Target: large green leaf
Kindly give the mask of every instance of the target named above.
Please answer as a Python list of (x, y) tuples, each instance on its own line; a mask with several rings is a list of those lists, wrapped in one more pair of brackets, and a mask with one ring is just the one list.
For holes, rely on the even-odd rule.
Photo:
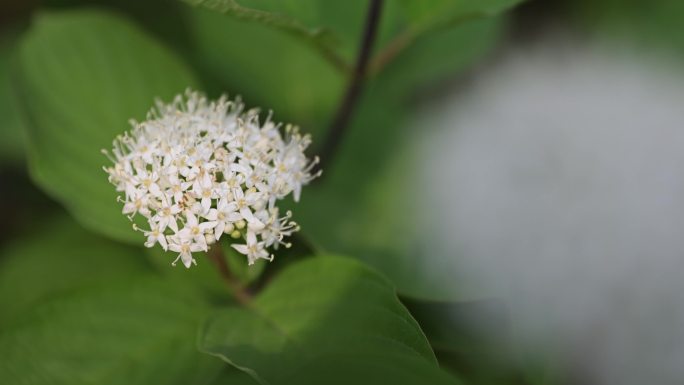
[(382, 375), (390, 383), (447, 383), (451, 380), (436, 367), (435, 357), (418, 325), (398, 300), (390, 283), (381, 276), (359, 263), (349, 259), (334, 257), (317, 257), (297, 263), (285, 270), (246, 308), (236, 308), (219, 311), (208, 320), (200, 337), (200, 347), (205, 351), (218, 357), (268, 383), (314, 383), (320, 381), (339, 383), (353, 380), (357, 383), (374, 383), (368, 379)]
[(113, 138), (129, 128), (128, 119), (142, 119), (156, 97), (166, 99), (196, 84), (190, 72), (172, 53), (120, 16), (94, 10), (41, 14), (37, 16), (20, 49), (18, 93), (27, 120), (30, 171), (37, 184), (67, 207), (70, 212), (87, 227), (122, 241), (139, 243), (143, 238), (131, 229), (131, 225), (121, 213), (121, 206), (116, 201), (116, 193), (101, 168), (109, 162), (99, 151), (110, 148)]
[(4, 248), (0, 255), (0, 326), (4, 326), (12, 322), (39, 303), (75, 290), (79, 290), (87, 287), (102, 286), (128, 276), (151, 270), (142, 251), (101, 238), (87, 232), (69, 218), (65, 216), (33, 226), (33, 236), (20, 238)]
[(141, 278), (124, 284), (110, 285), (100, 290), (57, 299), (36, 307), (27, 315), (22, 323), (0, 332), (0, 377), (3, 383), (21, 385), (63, 385), (97, 384), (101, 385), (198, 384), (210, 383), (222, 368), (220, 361), (197, 352), (195, 344), (196, 329), (200, 318), (209, 309), (202, 299), (186, 288), (173, 286), (153, 278)]

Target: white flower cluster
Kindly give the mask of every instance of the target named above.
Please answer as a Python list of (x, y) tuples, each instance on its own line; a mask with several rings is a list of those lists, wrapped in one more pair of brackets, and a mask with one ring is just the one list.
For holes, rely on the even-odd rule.
[(310, 145), (310, 137), (299, 133), (296, 127), (287, 125), (282, 136), (279, 125), (272, 122), (269, 117), (260, 125), (257, 109), (245, 111), (239, 100), (229, 101), (225, 96), (215, 101), (208, 101), (203, 95), (188, 90), (185, 95), (178, 95), (170, 105), (157, 102), (143, 123), (132, 121), (133, 130), (115, 138), (111, 152), (103, 151), (115, 165), (105, 168), (110, 181), (123, 196), (118, 198), (124, 203), (123, 213), (131, 219), (138, 213), (146, 219), (150, 229), (133, 228), (144, 233), (147, 238), (144, 246), (151, 247), (158, 243), (163, 249), (179, 253), (173, 265), (180, 259), (187, 268), (196, 263), (192, 256), (193, 252), (205, 251), (225, 234), (245, 242), (231, 244), (234, 249), (247, 256), (249, 264), (260, 258), (272, 260), (273, 256), (266, 249), (270, 247), (277, 248), (280, 244), (290, 247), (283, 239), (299, 229), (291, 219), (291, 211), (282, 217), (275, 202), (293, 192), (295, 202), (299, 200), (302, 186), (321, 174), (312, 174), (312, 169), (319, 159), (309, 161), (303, 152)]

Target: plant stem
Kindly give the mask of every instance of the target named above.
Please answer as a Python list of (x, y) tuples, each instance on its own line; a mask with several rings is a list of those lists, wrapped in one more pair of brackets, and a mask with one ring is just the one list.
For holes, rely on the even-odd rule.
[(357, 106), (359, 97), (361, 93), (368, 70), (368, 66), (373, 46), (376, 39), (380, 18), (383, 0), (370, 0), (363, 34), (355, 66), (347, 86), (346, 92), (330, 125), (326, 139), (320, 152), (322, 158), (321, 160), (320, 169), (328, 165), (335, 156), (338, 150), (346, 130)]
[(222, 248), (219, 242), (216, 242), (209, 250), (207, 254), (209, 258), (215, 265), (219, 273), (230, 289), (236, 301), (242, 305), (249, 306), (251, 302), (252, 298), (251, 294), (246, 290), (245, 286), (236, 279), (230, 271), (223, 254)]

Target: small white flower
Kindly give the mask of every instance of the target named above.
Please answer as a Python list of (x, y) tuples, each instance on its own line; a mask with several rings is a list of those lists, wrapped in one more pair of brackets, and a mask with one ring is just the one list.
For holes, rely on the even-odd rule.
[(165, 197), (160, 200), (160, 206), (157, 210), (154, 216), (149, 220), (152, 222), (157, 224), (159, 228), (159, 231), (164, 231), (168, 227), (175, 232), (178, 232), (177, 221), (177, 214), (179, 214), (181, 210), (180, 206), (177, 204), (171, 204), (172, 202), (170, 197)]
[(118, 199), (124, 203), (122, 212), (130, 218), (140, 214), (148, 220), (150, 230), (135, 228), (146, 236), (145, 246), (150, 247), (158, 244), (164, 249), (179, 253), (173, 265), (180, 259), (187, 268), (196, 262), (191, 253), (205, 251), (225, 233), (237, 238), (243, 237), (247, 243), (232, 245), (237, 251), (247, 256), (250, 264), (259, 259), (273, 259), (267, 248), (288, 244), (283, 240), (299, 228), (291, 219), (291, 213), (279, 218), (276, 202), (291, 194), (298, 202), (302, 186), (321, 174), (311, 172), (318, 160), (309, 161), (304, 152), (311, 142), (309, 136), (299, 134), (296, 127), (287, 125), (281, 134), (280, 125), (272, 123), (270, 114), (262, 125), (255, 110), (244, 112), (240, 101), (230, 101), (223, 97), (216, 101), (209, 101), (199, 93), (187, 91), (185, 96), (178, 95), (170, 105), (158, 101), (143, 123), (132, 122), (133, 130), (115, 138), (111, 152), (105, 152), (114, 164), (106, 169), (109, 180), (123, 196)]
[(173, 243), (169, 244), (169, 249), (180, 254), (178, 256), (172, 263), (174, 267), (179, 259), (180, 259), (186, 268), (188, 268), (193, 264), (197, 264), (191, 253), (196, 252), (202, 251), (202, 247), (200, 245), (185, 241), (181, 241), (180, 243)]
[(226, 197), (219, 200), (216, 210), (211, 208), (205, 218), (210, 221), (216, 221), (216, 224), (214, 236), (218, 241), (223, 233), (228, 233), (233, 231), (233, 223), (237, 222), (243, 219), (242, 215), (237, 210), (237, 204), (228, 200)]
[(235, 188), (233, 191), (233, 195), (237, 210), (239, 211), (242, 216), (249, 224), (252, 229), (260, 229), (264, 227), (264, 225), (260, 220), (255, 217), (250, 208), (250, 206), (256, 206), (262, 198), (260, 193), (253, 189), (248, 189), (246, 196), (242, 188)]
[(185, 215), (186, 223), (184, 228), (179, 231), (176, 235), (181, 242), (183, 243), (187, 242), (196, 244), (200, 246), (202, 250), (206, 251), (208, 247), (206, 240), (205, 234), (216, 226), (217, 222), (213, 221), (199, 222), (198, 218), (190, 211), (186, 211)]
[(298, 231), (299, 227), (296, 223), (290, 220), (292, 216), (292, 212), (288, 211), (285, 216), (279, 218), (279, 211), (277, 207), (269, 211), (271, 212), (263, 211), (260, 213), (263, 215), (269, 215), (269, 217), (264, 219), (265, 227), (261, 233), (261, 237), (266, 247), (271, 247), (272, 245), (274, 249), (278, 249), (279, 245), (283, 245), (287, 248), (291, 247), (291, 244), (283, 241), (284, 237), (289, 236), (296, 231)]
[(265, 249), (263, 242), (258, 242), (256, 235), (253, 231), (248, 231), (246, 238), (246, 244), (233, 244), (232, 247), (239, 252), (247, 256), (248, 258), (248, 264), (251, 265), (258, 259), (263, 259), (272, 260), (273, 256), (268, 253)]
[(142, 231), (147, 238), (147, 239), (144, 245), (149, 248), (153, 247), (158, 242), (165, 251), (169, 248), (167, 242), (165, 235), (158, 229), (153, 229), (149, 231)]

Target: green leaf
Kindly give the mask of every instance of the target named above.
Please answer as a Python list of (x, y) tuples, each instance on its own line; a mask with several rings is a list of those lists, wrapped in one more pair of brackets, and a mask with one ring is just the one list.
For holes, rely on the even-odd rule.
[(38, 304), (60, 295), (89, 287), (102, 286), (125, 277), (151, 271), (142, 251), (101, 238), (87, 232), (67, 217), (55, 219), (33, 226), (34, 236), (19, 239), (4, 247), (0, 255), (0, 326), (8, 325)]
[(195, 336), (199, 318), (208, 311), (207, 304), (190, 290), (161, 282), (154, 278), (141, 278), (135, 281), (111, 286), (98, 291), (74, 295), (49, 302), (33, 309), (23, 323), (0, 333), (0, 377), (3, 383), (29, 385), (64, 385), (97, 384), (103, 385), (196, 384), (208, 384), (219, 374), (222, 363), (196, 351)]
[(129, 129), (129, 118), (142, 119), (156, 97), (167, 99), (196, 83), (192, 75), (176, 56), (122, 17), (101, 11), (88, 10), (38, 14), (20, 49), (18, 93), (28, 127), (29, 162), (31, 175), (38, 185), (60, 202), (82, 223), (89, 228), (121, 241), (139, 243), (143, 236), (131, 230), (131, 224), (121, 212), (121, 205), (116, 202), (116, 192), (101, 167), (110, 162), (100, 153), (101, 149), (109, 149), (115, 136)]
[(423, 0), (419, 1), (411, 0), (398, 0), (405, 12), (405, 16), (414, 28), (420, 31), (428, 29), (452, 25), (471, 19), (490, 17), (501, 13), (524, 1), (525, 0)]
[(343, 72), (348, 70), (350, 57), (356, 45), (356, 37), (360, 35), (361, 26), (365, 15), (366, 1), (354, 0), (342, 2), (333, 2), (317, 0), (299, 0), (293, 1), (265, 0), (182, 0), (195, 6), (200, 5), (213, 11), (227, 15), (237, 20), (258, 24), (291, 35), (317, 52), (334, 67)]
[[(214, 355), (268, 383), (314, 383), (321, 380), (343, 383), (360, 375), (375, 376), (383, 375), (391, 383), (445, 383), (452, 381), (436, 368), (434, 354), (417, 324), (398, 300), (390, 283), (383, 277), (359, 263), (349, 259), (336, 257), (316, 257), (297, 263), (286, 269), (245, 309), (234, 308), (220, 311), (210, 317), (202, 331), (199, 343), (202, 350)], [(414, 368), (423, 382), (413, 382), (406, 372), (406, 368)]]
[(308, 132), (321, 132), (334, 109), (343, 88), (344, 77), (328, 65), (321, 57), (293, 38), (258, 24), (246, 23), (206, 10), (187, 7), (188, 27), (191, 32), (195, 48), (187, 56), (206, 78), (205, 83), (211, 86), (208, 92), (215, 94), (228, 93), (242, 95), (249, 107), (261, 107), (266, 111), (274, 109), (276, 120), (291, 122), (300, 126)]

